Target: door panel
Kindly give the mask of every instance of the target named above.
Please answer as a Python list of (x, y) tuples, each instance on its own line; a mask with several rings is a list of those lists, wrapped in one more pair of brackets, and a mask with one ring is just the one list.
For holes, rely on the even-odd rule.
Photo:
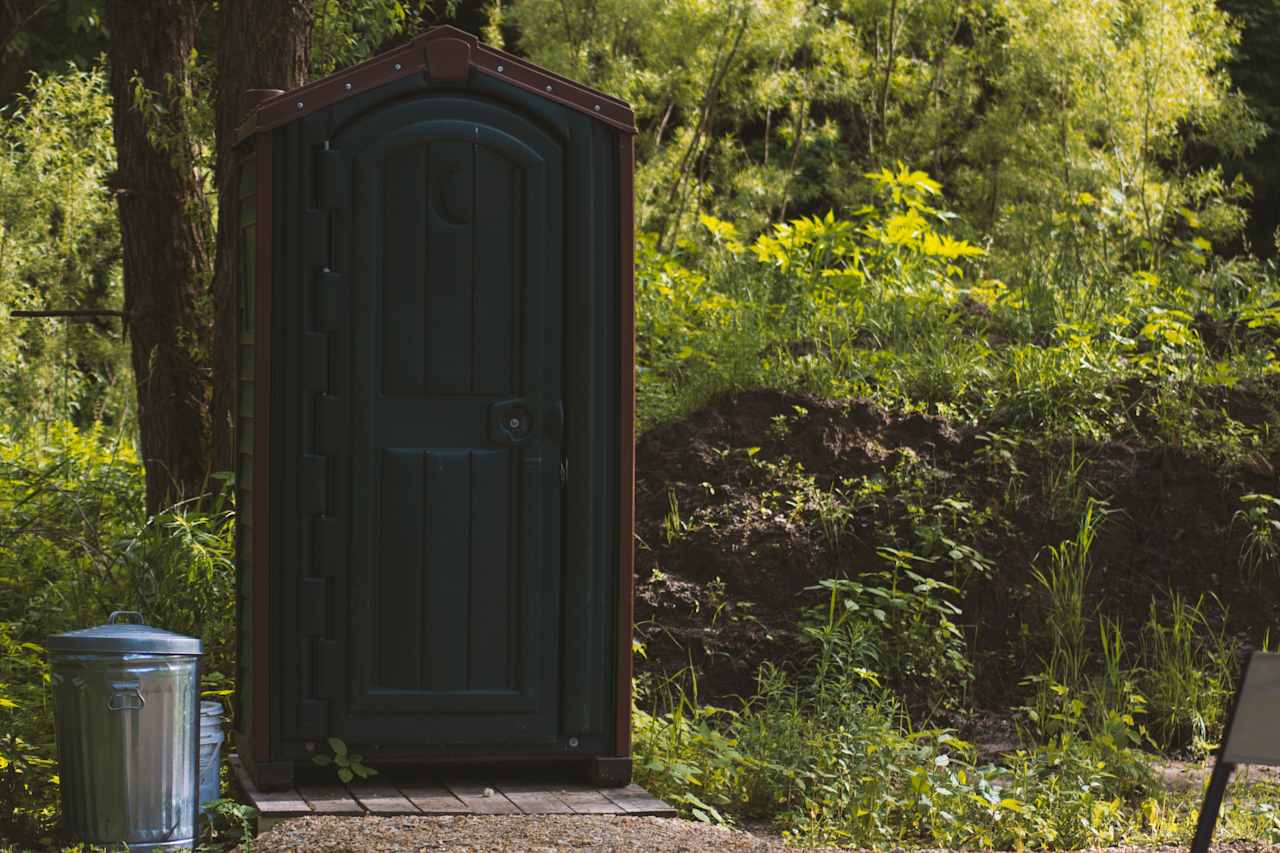
[(563, 153), (559, 142), (515, 114), (499, 107), (456, 99), (437, 99), (439, 119), (424, 118), (424, 107), (400, 104), (358, 121), (334, 139), (331, 148), (350, 165), (352, 230), (352, 581), (345, 730), (348, 737), (384, 743), (535, 743), (553, 740), (558, 720), (559, 668), (561, 317)]
[[(379, 551), (379, 635), (375, 684), (379, 689), (418, 690), (516, 689), (512, 662), (513, 625), (518, 614), (512, 612), (512, 515), (508, 502), (491, 499), (513, 492), (512, 450), (427, 450), (385, 449), (381, 461), (381, 521)], [(466, 644), (459, 654), (460, 637)]]

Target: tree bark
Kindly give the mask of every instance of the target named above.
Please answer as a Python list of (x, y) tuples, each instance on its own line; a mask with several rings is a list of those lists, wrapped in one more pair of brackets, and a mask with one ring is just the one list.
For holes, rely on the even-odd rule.
[(212, 291), (215, 314), (214, 335), (214, 383), (211, 413), (215, 469), (222, 471), (234, 470), (234, 417), (237, 346), (235, 243), (239, 228), (234, 146), (236, 129), (243, 118), (239, 113), (240, 95), (249, 88), (291, 89), (305, 82), (312, 19), (309, 0), (222, 0), (218, 36), (216, 110), (216, 182), (219, 195), (216, 265)]
[(189, 90), (188, 68), (204, 3), (199, 0), (107, 0), (106, 19), (109, 31), (114, 140), (117, 152), (116, 192), (122, 235), (125, 309), (130, 318), (131, 354), (137, 389), (141, 447), (146, 473), (147, 509), (154, 513), (173, 500), (198, 496), (205, 488), (209, 465), (206, 414), (209, 386), (207, 352), (211, 328), (202, 304), (210, 273), (210, 213), (196, 175), (190, 123), (182, 99)]

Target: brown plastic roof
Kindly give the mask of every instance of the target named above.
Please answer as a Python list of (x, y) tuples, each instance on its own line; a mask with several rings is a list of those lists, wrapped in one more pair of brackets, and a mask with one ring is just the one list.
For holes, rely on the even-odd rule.
[(625, 102), (568, 79), (506, 52), (482, 44), (472, 35), (454, 27), (445, 25), (432, 28), (405, 44), (337, 73), (286, 92), (275, 90), (251, 90), (241, 104), (249, 108), (237, 132), (237, 140), (286, 124), (298, 118), (402, 77), (428, 72), (434, 80), (465, 80), (471, 69), (503, 80), (510, 84), (584, 113), (617, 129), (630, 133), (636, 133), (634, 112)]

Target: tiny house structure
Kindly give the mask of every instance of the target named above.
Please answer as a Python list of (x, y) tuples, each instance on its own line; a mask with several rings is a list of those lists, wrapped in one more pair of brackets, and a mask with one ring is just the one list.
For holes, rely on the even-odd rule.
[(605, 784), (624, 784), (630, 775), (633, 434), (633, 113), (626, 104), (481, 44), (463, 31), (441, 26), (396, 49), (297, 90), (248, 92), (240, 136), (238, 457), (240, 615), (238, 736), (240, 755), (259, 786), (285, 785), (332, 736), (341, 738), (375, 767), (453, 762), (570, 762)]

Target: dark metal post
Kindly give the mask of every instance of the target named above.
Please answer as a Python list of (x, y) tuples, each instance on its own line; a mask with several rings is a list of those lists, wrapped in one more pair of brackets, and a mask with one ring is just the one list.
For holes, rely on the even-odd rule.
[(1221, 805), (1230, 776), (1235, 765), (1218, 759), (1215, 764), (1198, 818), (1196, 831), (1191, 846), (1191, 853), (1208, 853), (1213, 832), (1218, 818)]
[(58, 317), (85, 320), (106, 316), (117, 317), (128, 317), (128, 312), (119, 310), (103, 309), (58, 309), (56, 310), (15, 310), (10, 312), (10, 317), (21, 318), (43, 318)]

